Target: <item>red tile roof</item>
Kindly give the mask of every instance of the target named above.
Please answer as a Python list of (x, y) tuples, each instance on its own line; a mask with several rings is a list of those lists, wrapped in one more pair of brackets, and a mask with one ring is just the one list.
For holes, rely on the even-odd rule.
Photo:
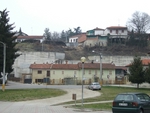
[(35, 64), (31, 64), (29, 68), (34, 69), (50, 69), (51, 65), (52, 64), (37, 64), (33, 63)]
[(52, 67), (52, 69), (58, 69), (71, 70), (77, 70), (79, 68), (77, 64), (54, 64)]
[(78, 42), (81, 43), (87, 40), (85, 39), (87, 38), (86, 35), (86, 33), (82, 33), (78, 39)]
[(107, 29), (127, 29), (127, 27), (121, 26), (111, 26), (109, 27), (105, 28)]
[[(100, 63), (85, 63), (84, 66), (85, 69), (100, 69)], [(110, 63), (102, 63), (102, 69), (115, 69), (115, 65)], [(78, 64), (81, 69), (82, 67), (82, 63), (80, 63)]]
[(150, 59), (142, 59), (142, 64), (144, 65), (148, 65), (150, 63)]
[(104, 30), (104, 29), (96, 27), (96, 28), (92, 30)]
[[(81, 62), (77, 64), (35, 64), (35, 63), (30, 65), (30, 69), (50, 69), (50, 68), (54, 69), (58, 70), (56, 69), (69, 70), (77, 70), (82, 68), (82, 63)], [(102, 63), (102, 69), (122, 69), (126, 70), (126, 67), (120, 66), (115, 66), (114, 64), (110, 63)], [(84, 69), (100, 69), (100, 63), (84, 63)]]
[[(146, 66), (150, 63), (150, 59), (142, 59), (142, 63), (145, 67)], [(126, 65), (126, 67), (128, 67), (133, 63), (129, 63), (131, 64)]]
[(18, 36), (17, 39), (43, 39), (43, 36)]

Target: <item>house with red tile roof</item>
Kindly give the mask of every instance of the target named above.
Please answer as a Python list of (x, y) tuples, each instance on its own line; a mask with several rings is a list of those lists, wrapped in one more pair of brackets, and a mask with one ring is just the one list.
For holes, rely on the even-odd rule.
[(45, 38), (42, 36), (18, 36), (15, 42), (21, 42), (27, 40), (36, 40), (40, 42), (41, 44), (43, 42)]
[(69, 46), (72, 47), (78, 47), (79, 45), (83, 45), (83, 44), (86, 39), (86, 33), (83, 33), (69, 37)]
[(26, 33), (22, 32), (21, 28), (20, 27), (19, 32), (16, 32), (14, 36), (28, 36)]
[[(144, 69), (146, 69), (150, 63), (150, 59), (141, 59), (143, 66)], [(129, 67), (133, 64), (131, 63), (127, 65), (126, 64), (127, 70), (128, 74), (129, 72)]]
[[(143, 66), (147, 67), (148, 65), (149, 63), (150, 65), (150, 59), (141, 59)], [(130, 67), (131, 63), (127, 65), (126, 66), (126, 67)]]
[(94, 46), (107, 46), (107, 42), (108, 36), (104, 34), (104, 31), (106, 30), (97, 27), (97, 28), (90, 30), (89, 30), (86, 32), (87, 40), (86, 40), (84, 45), (87, 46), (93, 47)]
[(110, 35), (109, 36), (110, 43), (111, 42), (114, 43), (112, 42), (119, 43), (117, 42), (121, 43), (125, 43), (126, 39), (127, 41), (128, 35), (127, 27), (121, 26), (109, 26), (111, 27), (107, 27), (104, 32), (105, 32), (106, 35)]
[[(81, 84), (82, 78), (82, 63), (80, 62), (77, 64), (47, 64), (37, 64), (35, 63), (30, 65), (30, 67), (32, 75), (32, 83), (36, 83), (40, 82), (45, 83), (47, 81), (49, 81), (50, 84)], [(90, 83), (95, 81), (99, 81), (100, 75), (100, 64), (98, 63), (84, 63), (84, 73), (83, 77), (85, 84), (90, 84)], [(114, 64), (110, 63), (103, 63), (102, 66), (102, 76), (103, 82), (111, 83), (111, 84), (115, 83), (116, 78), (116, 67)], [(122, 76), (124, 76), (125, 75), (121, 73), (117, 73), (121, 75)], [(122, 66), (121, 68), (117, 67), (117, 69), (118, 69), (122, 70)], [(46, 81), (45, 80), (46, 78)]]

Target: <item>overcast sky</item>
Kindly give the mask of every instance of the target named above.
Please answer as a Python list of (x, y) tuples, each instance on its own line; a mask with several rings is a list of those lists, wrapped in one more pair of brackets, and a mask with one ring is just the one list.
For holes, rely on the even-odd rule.
[(136, 11), (144, 12), (150, 15), (150, 1), (148, 0), (0, 0), (0, 10), (3, 11), (6, 7), (9, 12), (10, 22), (10, 24), (14, 23), (15, 28), (14, 31), (19, 31), (19, 30), (21, 26), (22, 31), (27, 34), (30, 35), (43, 35), (44, 31), (45, 28), (49, 28), (51, 32), (60, 32), (63, 30), (69, 30), (70, 27), (73, 31), (73, 29), (78, 27), (79, 26), (81, 28), (82, 32), (86, 32), (88, 30), (93, 29), (97, 27), (105, 29), (106, 27), (119, 25), (122, 26), (126, 26), (126, 22), (127, 22), (129, 18), (131, 18), (133, 13)]

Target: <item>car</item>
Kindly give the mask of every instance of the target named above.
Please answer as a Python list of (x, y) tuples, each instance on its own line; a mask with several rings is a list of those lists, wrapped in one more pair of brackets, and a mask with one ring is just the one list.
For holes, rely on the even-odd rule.
[(134, 92), (136, 93), (122, 93), (117, 95), (113, 101), (112, 106), (112, 112), (115, 113), (150, 113), (150, 97), (149, 95), (145, 93), (142, 93), (138, 92), (140, 93)]
[(88, 87), (88, 89), (95, 90), (101, 90), (101, 84), (100, 86), (99, 82), (95, 82), (91, 83)]

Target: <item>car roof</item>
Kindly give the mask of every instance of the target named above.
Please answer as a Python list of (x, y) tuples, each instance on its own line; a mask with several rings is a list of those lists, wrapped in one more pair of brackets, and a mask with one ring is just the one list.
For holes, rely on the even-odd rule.
[(135, 92), (127, 92), (125, 93), (119, 93), (122, 94), (134, 94), (132, 95), (141, 94), (145, 94), (147, 93)]

